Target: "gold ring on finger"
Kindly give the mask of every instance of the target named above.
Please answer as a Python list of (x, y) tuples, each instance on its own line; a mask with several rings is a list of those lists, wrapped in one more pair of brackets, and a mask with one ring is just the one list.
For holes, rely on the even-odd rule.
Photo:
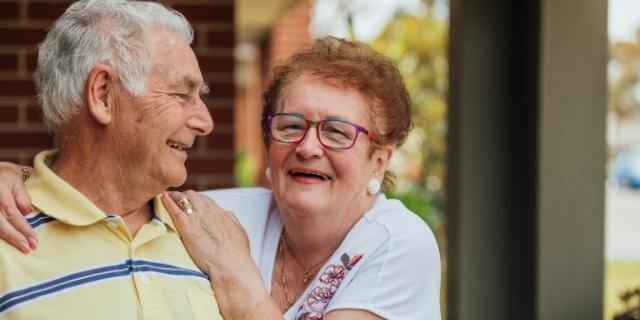
[(186, 197), (185, 197), (181, 199), (177, 204), (178, 207), (187, 214), (190, 215), (194, 213), (195, 213), (192, 202)]

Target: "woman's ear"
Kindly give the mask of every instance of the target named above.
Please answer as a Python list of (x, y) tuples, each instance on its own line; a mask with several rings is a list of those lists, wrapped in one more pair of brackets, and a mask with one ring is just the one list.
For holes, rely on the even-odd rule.
[(387, 168), (394, 151), (393, 147), (389, 145), (385, 145), (381, 147), (374, 150), (372, 157), (372, 161), (374, 161), (372, 176), (378, 178), (381, 182), (384, 178), (384, 174)]
[(114, 108), (111, 101), (108, 96), (113, 93), (113, 87), (115, 83), (114, 73), (112, 68), (103, 64), (98, 64), (93, 68), (89, 74), (86, 87), (86, 91), (87, 107), (90, 115), (99, 123), (103, 125), (107, 125), (112, 121)]

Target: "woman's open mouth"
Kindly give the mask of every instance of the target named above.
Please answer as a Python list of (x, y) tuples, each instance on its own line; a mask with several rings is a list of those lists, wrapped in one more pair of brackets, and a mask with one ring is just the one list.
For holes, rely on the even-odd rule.
[(297, 178), (302, 178), (306, 180), (308, 179), (312, 179), (320, 181), (327, 181), (332, 180), (332, 177), (324, 173), (307, 170), (292, 169), (287, 172), (290, 176)]

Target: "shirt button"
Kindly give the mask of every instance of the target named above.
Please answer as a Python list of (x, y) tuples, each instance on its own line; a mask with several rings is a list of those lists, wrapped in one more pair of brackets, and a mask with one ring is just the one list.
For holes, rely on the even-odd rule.
[(108, 224), (107, 224), (110, 229), (114, 230), (118, 227), (117, 226), (114, 222), (108, 222)]
[(148, 285), (150, 284), (150, 280), (149, 276), (143, 274), (142, 276), (141, 274), (140, 280), (143, 285)]

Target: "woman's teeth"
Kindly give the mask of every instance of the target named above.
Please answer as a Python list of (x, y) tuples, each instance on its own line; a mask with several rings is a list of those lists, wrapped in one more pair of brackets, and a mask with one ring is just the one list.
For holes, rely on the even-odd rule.
[(303, 176), (317, 178), (321, 179), (326, 181), (331, 179), (331, 177), (327, 175), (322, 173), (312, 172), (300, 171), (293, 170), (289, 171), (289, 174), (293, 176)]

